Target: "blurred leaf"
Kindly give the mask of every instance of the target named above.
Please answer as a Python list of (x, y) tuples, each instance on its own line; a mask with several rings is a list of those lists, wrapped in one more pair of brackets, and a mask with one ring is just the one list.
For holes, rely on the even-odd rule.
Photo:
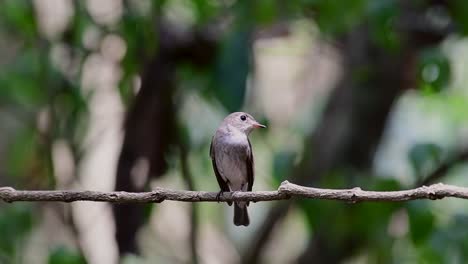
[(197, 23), (200, 24), (206, 23), (215, 17), (217, 11), (219, 6), (215, 4), (215, 2), (214, 1), (204, 0), (191, 0), (195, 7), (196, 15), (197, 19)]
[(460, 260), (464, 260), (468, 259), (468, 215), (464, 214), (456, 214), (449, 228), (452, 230), (447, 230), (446, 234), (448, 235), (453, 242), (454, 248), (456, 248), (458, 252)]
[(26, 40), (33, 41), (37, 33), (36, 28), (36, 24), (34, 11), (32, 5), (32, 1), (24, 0), (2, 0), (0, 3), (0, 22), (3, 21), (10, 26), (10, 32), (14, 32), (15, 34), (19, 34), (25, 38)]
[(438, 251), (429, 246), (431, 245), (423, 244), (418, 249), (418, 259), (417, 263), (434, 264), (444, 263), (443, 258)]
[(465, 35), (468, 34), (468, 16), (466, 15), (468, 12), (468, 1), (464, 0), (455, 0), (448, 2), (451, 6), (451, 10), (450, 10), (453, 15), (455, 21), (458, 25), (458, 28), (459, 32)]
[(187, 90), (192, 89), (196, 90), (203, 96), (209, 95), (212, 83), (212, 72), (208, 69), (196, 66), (192, 64), (184, 63), (180, 63), (178, 66), (176, 75), (178, 80), (177, 79), (177, 84), (181, 89), (185, 89)]
[(144, 203), (143, 216), (144, 222), (147, 223), (149, 221), (152, 214), (156, 208), (155, 204), (153, 203), (146, 203), (145, 205)]
[(129, 74), (125, 74), (120, 81), (118, 88), (118, 89), (122, 102), (128, 107), (130, 106), (131, 102), (133, 102), (135, 92), (134, 91), (134, 81), (136, 77), (136, 75)]
[(58, 247), (51, 252), (49, 256), (48, 263), (49, 264), (86, 264), (86, 261), (84, 257), (80, 254), (78, 252), (72, 251), (64, 247)]
[[(382, 178), (374, 177), (369, 180), (370, 179), (363, 179), (364, 182), (364, 180), (371, 183), (371, 185), (367, 188), (369, 189), (377, 191), (393, 191), (399, 190), (403, 189), (401, 183), (397, 180), (392, 178), (388, 179), (389, 178)], [(363, 184), (362, 184), (358, 186), (363, 186)]]
[(31, 231), (33, 226), (34, 221), (32, 209), (29, 205), (17, 203), (18, 204), (9, 204), (8, 206), (4, 206), (0, 207), (0, 228), (1, 232), (0, 239), (0, 254), (6, 256), (12, 257), (16, 255), (18, 250), (17, 246), (21, 246), (22, 241), (24, 240), (26, 235)]
[(417, 245), (423, 243), (428, 240), (432, 233), (434, 228), (434, 222), (435, 220), (431, 210), (427, 201), (414, 201), (407, 204), (408, 215), (409, 217), (410, 233), (412, 241)]
[(394, 51), (398, 50), (400, 44), (400, 40), (395, 27), (395, 22), (397, 18), (399, 11), (396, 4), (394, 0), (384, 0), (382, 1), (371, 1), (369, 5), (370, 22), (369, 24), (371, 31), (371, 35), (373, 38), (380, 46), (385, 48), (390, 51)]
[(419, 61), (419, 77), (422, 87), (425, 91), (432, 92), (439, 92), (445, 88), (446, 88), (450, 80), (450, 62), (448, 58), (438, 49), (428, 49), (423, 52), (420, 56)]
[(18, 132), (14, 139), (12, 140), (8, 146), (7, 165), (8, 174), (16, 177), (19, 176), (26, 176), (33, 165), (36, 161), (37, 153), (37, 143), (38, 137), (35, 130), (28, 128)]
[(34, 110), (39, 106), (46, 102), (47, 96), (46, 90), (49, 87), (43, 87), (37, 83), (41, 80), (41, 75), (40, 50), (36, 49), (29, 49), (23, 51), (13, 64), (7, 68), (0, 71), (0, 102), (11, 104), (19, 105), (29, 110)]
[(222, 43), (216, 64), (214, 93), (222, 104), (224, 105), (229, 112), (233, 112), (239, 110), (242, 106), (244, 99), (247, 83), (247, 77), (250, 71), (251, 50), (252, 40), (252, 26), (253, 20), (252, 15), (253, 1), (241, 1), (236, 4), (234, 9), (236, 13), (236, 21), (234, 26)]
[[(445, 225), (440, 227), (436, 230), (434, 230), (430, 243), (424, 244), (421, 245), (422, 249), (420, 252), (420, 258), (422, 263), (464, 263), (468, 257), (468, 215), (464, 214), (457, 214)], [(434, 259), (439, 261), (437, 262), (433, 261)]]
[(273, 162), (273, 176), (276, 181), (278, 184), (287, 179), (288, 177), (291, 173), (291, 168), (292, 170), (294, 160), (296, 156), (296, 153), (294, 152), (283, 151), (275, 154)]
[[(443, 105), (444, 109), (448, 110), (451, 117), (452, 115), (453, 117), (455, 122), (457, 122), (463, 124), (468, 120), (468, 112), (466, 107), (468, 104), (468, 97), (461, 94), (454, 93), (445, 97), (441, 97), (442, 100), (444, 100)], [(448, 108), (446, 107), (449, 106)]]
[(216, 75), (216, 87), (215, 94), (222, 104), (231, 112), (239, 110), (242, 106), (244, 99), (247, 82), (247, 76), (250, 70), (250, 55), (251, 49), (250, 31), (246, 29), (241, 29), (230, 34), (224, 43), (223, 43), (217, 64)]
[[(256, 1), (255, 2), (255, 15), (257, 24), (266, 24), (273, 23), (275, 19), (278, 15), (278, 8), (281, 6), (287, 5), (289, 1), (283, 1), (283, 3), (279, 3), (282, 1), (270, 0), (258, 0)], [(286, 10), (280, 10), (284, 12)]]
[(442, 159), (442, 148), (437, 145), (433, 143), (418, 143), (413, 146), (408, 153), (408, 157), (413, 168), (415, 174), (418, 179), (430, 172)]
[(124, 14), (124, 16), (119, 25), (119, 33), (126, 42), (127, 47), (125, 55), (122, 62), (123, 69), (126, 74), (133, 74), (138, 72), (142, 64), (146, 63), (146, 58), (150, 58), (156, 50), (157, 46), (157, 39), (156, 28), (153, 19), (138, 14), (138, 13), (128, 10)]
[[(123, 59), (121, 63), (123, 75), (119, 84), (119, 90), (122, 101), (126, 104), (128, 104), (132, 101), (134, 93), (133, 87), (135, 78), (139, 73), (142, 67), (155, 52), (157, 48), (157, 40), (156, 27), (152, 18), (153, 16), (148, 17), (140, 14), (134, 10), (130, 9), (126, 9), (124, 16), (119, 25), (119, 33), (126, 43), (126, 51)], [(158, 7), (152, 8), (156, 10), (163, 1), (157, 1)]]
[(54, 136), (73, 139), (80, 132), (79, 127), (82, 123), (87, 109), (87, 102), (83, 95), (78, 87), (74, 87), (63, 84), (59, 85), (62, 90), (56, 93), (51, 101), (54, 112), (55, 123), (54, 132)]
[(82, 45), (85, 41), (85, 32), (91, 27), (98, 27), (93, 22), (91, 18), (87, 13), (86, 7), (84, 2), (80, 1), (74, 1), (74, 15), (72, 20), (71, 25), (65, 33), (64, 40), (65, 38), (66, 43), (71, 44), (77, 49), (80, 49)]
[(320, 28), (325, 32), (333, 34), (338, 34), (344, 32), (357, 24), (365, 17), (368, 1), (366, 0), (343, 1), (331, 0), (308, 0), (304, 1), (311, 10)]

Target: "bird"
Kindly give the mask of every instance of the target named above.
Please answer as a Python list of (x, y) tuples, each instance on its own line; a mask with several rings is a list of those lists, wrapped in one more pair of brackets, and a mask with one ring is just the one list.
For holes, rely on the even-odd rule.
[[(212, 139), (210, 146), (210, 155), (214, 172), (218, 183), (221, 190), (218, 194), (218, 201), (223, 192), (252, 191), (254, 180), (254, 162), (252, 148), (248, 136), (255, 128), (266, 128), (266, 126), (258, 123), (250, 114), (243, 112), (235, 112), (228, 115), (217, 129)], [(234, 202), (234, 212), (233, 223), (237, 226), (248, 226), (250, 222), (247, 209), (249, 202)], [(227, 204), (232, 206), (232, 201)]]

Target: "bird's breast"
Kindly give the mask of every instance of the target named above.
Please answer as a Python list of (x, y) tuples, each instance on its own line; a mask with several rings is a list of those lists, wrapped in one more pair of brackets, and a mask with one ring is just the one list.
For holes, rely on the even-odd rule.
[(233, 147), (240, 146), (247, 146), (248, 144), (248, 139), (246, 135), (242, 133), (229, 133), (231, 134), (227, 134), (222, 137), (221, 138), (222, 143), (228, 145), (232, 145)]
[(248, 153), (248, 144), (247, 137), (237, 136), (228, 136), (220, 138), (221, 139), (217, 144), (217, 155), (216, 162), (218, 167), (220, 171), (221, 176), (225, 179), (229, 181), (230, 188), (233, 190), (241, 190), (241, 188), (247, 181), (247, 170), (246, 161)]

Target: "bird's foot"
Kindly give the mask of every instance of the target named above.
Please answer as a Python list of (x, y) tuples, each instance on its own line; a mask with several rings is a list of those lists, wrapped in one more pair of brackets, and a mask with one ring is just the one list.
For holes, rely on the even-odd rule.
[[(220, 190), (216, 196), (216, 199), (218, 203), (221, 202), (221, 195), (222, 197), (224, 193), (225, 192), (221, 190), (221, 192)], [(230, 206), (232, 205), (232, 201), (227, 201), (228, 205)]]
[(220, 198), (223, 194), (223, 192), (221, 189), (221, 192), (220, 190), (216, 196), (216, 199), (218, 203), (220, 202)]

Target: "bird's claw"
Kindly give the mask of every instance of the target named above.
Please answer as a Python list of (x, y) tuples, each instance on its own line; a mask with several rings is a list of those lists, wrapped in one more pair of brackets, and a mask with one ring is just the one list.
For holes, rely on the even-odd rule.
[(220, 190), (216, 196), (216, 199), (218, 203), (220, 202), (220, 198), (223, 193), (222, 189), (221, 192)]
[[(221, 195), (222, 197), (224, 193), (225, 192), (221, 190), (221, 192), (220, 190), (216, 196), (216, 199), (218, 203), (221, 202)], [(230, 207), (232, 205), (232, 201), (227, 201), (227, 203)]]

